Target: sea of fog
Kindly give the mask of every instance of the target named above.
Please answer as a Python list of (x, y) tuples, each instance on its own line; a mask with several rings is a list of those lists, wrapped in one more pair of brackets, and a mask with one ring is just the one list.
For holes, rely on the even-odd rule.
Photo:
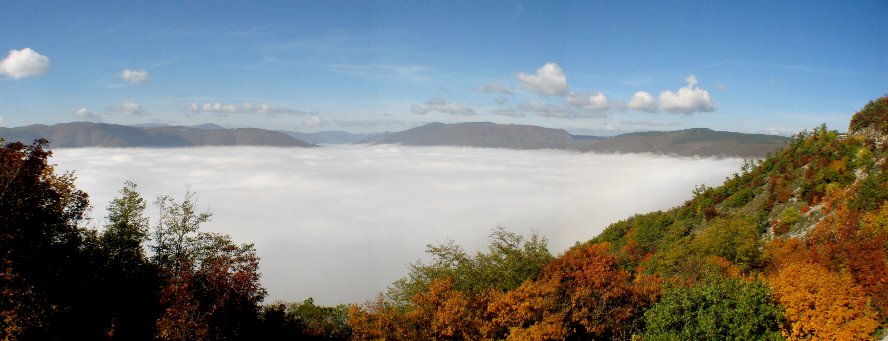
[[(580, 153), (548, 150), (528, 151), (447, 147), (383, 146), (328, 146), (312, 149), (264, 147), (124, 148), (55, 149), (52, 160), (59, 170), (76, 170), (78, 187), (90, 193), (92, 225), (102, 226), (108, 202), (116, 195), (126, 179), (137, 183), (140, 193), (150, 202), (159, 195), (168, 194), (181, 201), (187, 187), (198, 194), (199, 206), (212, 212), (213, 220), (203, 226), (203, 230), (229, 234), (239, 243), (255, 243), (261, 262), (262, 282), (269, 291), (267, 302), (278, 300), (300, 300), (311, 297), (321, 304), (362, 302), (385, 290), (390, 283), (406, 274), (409, 264), (425, 256), (426, 245), (453, 240), (471, 252), (486, 247), (491, 230), (500, 225), (526, 236), (534, 231), (548, 238), (551, 252), (558, 254), (578, 242), (592, 238), (610, 223), (637, 213), (671, 208), (690, 198), (695, 184), (717, 185), (741, 166), (742, 159), (681, 158), (638, 154), (623, 155)], [(152, 206), (148, 210), (154, 224), (158, 209)]]

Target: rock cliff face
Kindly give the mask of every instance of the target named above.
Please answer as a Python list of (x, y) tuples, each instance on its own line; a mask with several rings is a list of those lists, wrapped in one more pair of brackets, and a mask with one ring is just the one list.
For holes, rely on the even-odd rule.
[(853, 116), (850, 123), (848, 135), (859, 135), (872, 142), (880, 147), (888, 143), (888, 95), (871, 101), (860, 111)]

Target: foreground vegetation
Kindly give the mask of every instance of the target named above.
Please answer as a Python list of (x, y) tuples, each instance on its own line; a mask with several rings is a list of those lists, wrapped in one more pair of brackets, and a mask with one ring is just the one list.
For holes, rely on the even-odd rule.
[(750, 162), (718, 188), (698, 187), (692, 199), (672, 210), (643, 214), (612, 224), (598, 236), (555, 257), (549, 253), (545, 237), (521, 236), (499, 228), (493, 231), (488, 249), (471, 255), (452, 243), (428, 246), (432, 261), (413, 264), (407, 276), (369, 303), (332, 307), (316, 306), (313, 301), (260, 305), (266, 293), (259, 283), (258, 259), (252, 244), (236, 245), (228, 236), (199, 231), (211, 215), (199, 211), (192, 193), (180, 201), (164, 196), (154, 201), (162, 216), (153, 226), (143, 215), (147, 203), (128, 182), (108, 208), (107, 224), (99, 230), (84, 227), (89, 197), (75, 187), (72, 174), (56, 175), (47, 162), (46, 140), (29, 146), (13, 142), (0, 148), (0, 291), (0, 339), (153, 339), (176, 340), (257, 339), (394, 339), (511, 340), (614, 339), (676, 340), (701, 339), (871, 339), (884, 332), (888, 316), (888, 96), (872, 101), (853, 117), (847, 136), (820, 127), (794, 136), (785, 149), (758, 162)]

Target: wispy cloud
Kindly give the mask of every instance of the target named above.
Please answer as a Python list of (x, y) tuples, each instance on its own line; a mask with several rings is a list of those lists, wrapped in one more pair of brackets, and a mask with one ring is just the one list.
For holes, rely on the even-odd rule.
[(329, 64), (328, 69), (334, 72), (347, 75), (359, 77), (379, 79), (418, 81), (428, 81), (432, 79), (424, 75), (425, 67), (416, 65), (378, 65), (372, 64), (368, 65), (356, 64)]
[(263, 103), (257, 103), (255, 104), (248, 102), (241, 105), (229, 103), (215, 102), (208, 102), (200, 103), (194, 102), (189, 105), (187, 111), (191, 113), (212, 113), (221, 115), (238, 114), (259, 114), (272, 116), (277, 114), (296, 115), (313, 115), (315, 113), (283, 107), (276, 107)]
[(136, 70), (124, 69), (118, 76), (125, 81), (129, 82), (133, 84), (142, 84), (150, 82), (151, 78), (146, 70)]
[(414, 104), (410, 106), (410, 111), (416, 114), (424, 115), (430, 112), (436, 112), (454, 115), (463, 115), (465, 116), (476, 115), (474, 110), (460, 103), (446, 101), (440, 98), (435, 98), (426, 102), (425, 105)]
[(139, 104), (135, 102), (130, 101), (121, 103), (119, 106), (108, 108), (111, 113), (124, 115), (129, 116), (148, 116), (151, 114), (146, 110)]
[(74, 111), (74, 116), (79, 120), (93, 122), (101, 122), (102, 120), (100, 115), (96, 112), (91, 110), (86, 107), (82, 107)]
[(506, 95), (511, 95), (512, 93), (508, 86), (496, 83), (488, 83), (480, 86), (476, 88), (476, 92), (487, 93), (498, 93)]

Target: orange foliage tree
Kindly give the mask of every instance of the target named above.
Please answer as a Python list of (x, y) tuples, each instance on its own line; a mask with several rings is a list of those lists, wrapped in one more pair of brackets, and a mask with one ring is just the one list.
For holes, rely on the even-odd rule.
[(838, 191), (828, 194), (826, 204), (826, 216), (807, 237), (812, 259), (833, 271), (849, 273), (857, 284), (871, 297), (876, 308), (884, 317), (888, 310), (888, 244), (888, 231), (878, 222), (888, 220), (888, 204), (883, 205), (882, 209), (869, 213), (862, 217), (862, 213), (848, 206), (848, 191)]
[(870, 335), (879, 325), (876, 312), (869, 304), (865, 293), (860, 286), (855, 285), (853, 279), (849, 274), (833, 272), (818, 264), (802, 262), (789, 264), (780, 269), (769, 281), (775, 291), (775, 295), (785, 310), (786, 328), (783, 335), (792, 340), (810, 339), (859, 340), (870, 339)]

